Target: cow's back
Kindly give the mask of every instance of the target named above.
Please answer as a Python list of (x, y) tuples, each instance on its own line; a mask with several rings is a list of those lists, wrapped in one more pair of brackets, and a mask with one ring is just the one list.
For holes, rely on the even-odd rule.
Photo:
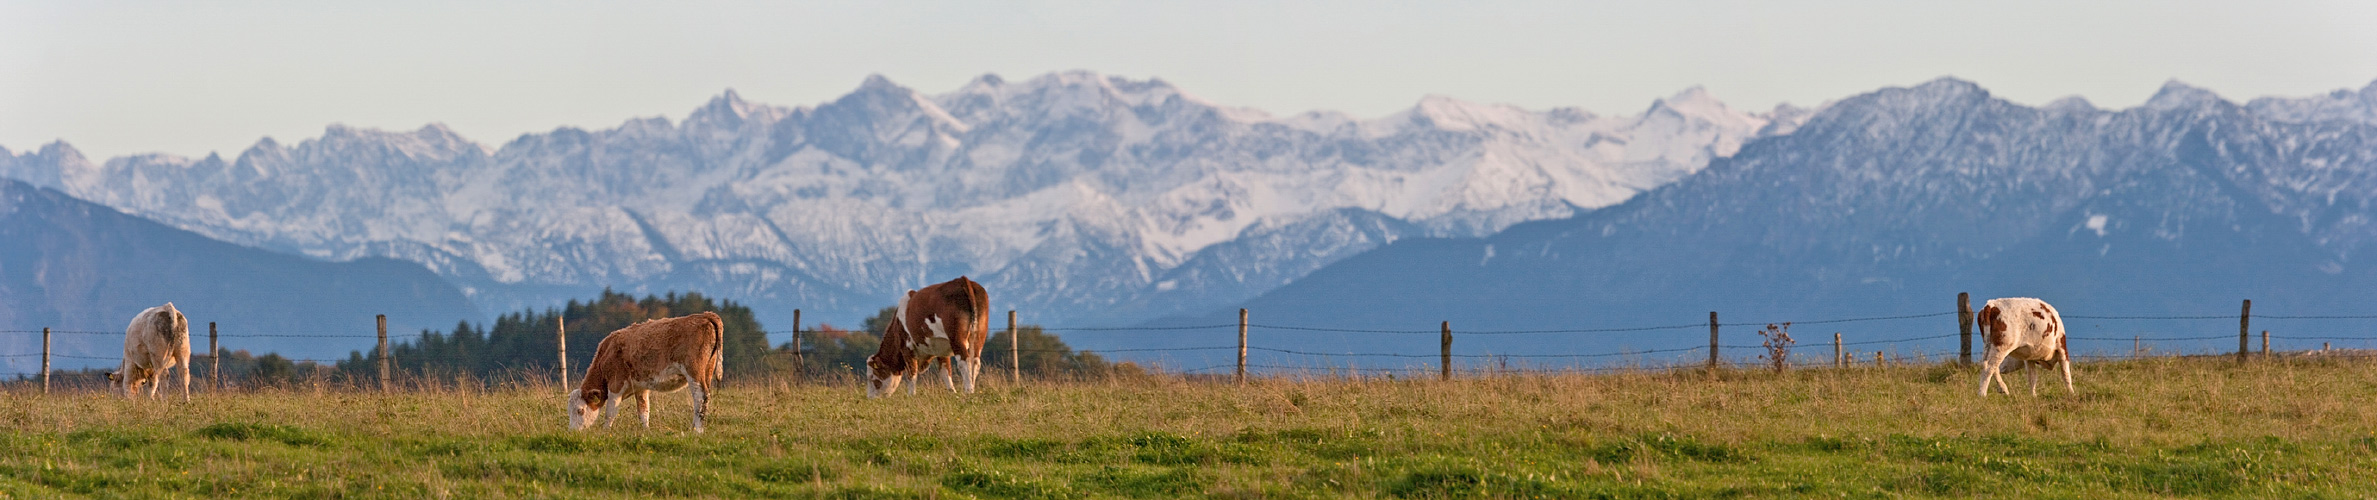
[(643, 321), (618, 330), (607, 336), (598, 345), (595, 367), (619, 372), (626, 377), (641, 379), (648, 378), (665, 370), (673, 363), (685, 362), (687, 374), (699, 382), (715, 381), (722, 370), (723, 322), (715, 313), (705, 312), (687, 316)]
[[(962, 276), (948, 282), (933, 284), (911, 292), (902, 299), (899, 316), (912, 340), (912, 346), (938, 334), (945, 335), (952, 352), (966, 358), (978, 357), (987, 340), (988, 322), (988, 295), (978, 283)], [(942, 327), (938, 332), (932, 328), (936, 323)]]
[(2059, 314), (2050, 304), (2036, 298), (2001, 298), (1988, 301), (1983, 310), (1989, 312), (1980, 321), (1989, 334), (1988, 339), (1991, 343), (2011, 345), (2019, 347), (2039, 346), (2044, 347), (2062, 347), (2065, 333)]
[(148, 308), (137, 314), (127, 325), (125, 340), (125, 359), (141, 367), (155, 369), (161, 369), (187, 359), (190, 347), (185, 318), (170, 304)]

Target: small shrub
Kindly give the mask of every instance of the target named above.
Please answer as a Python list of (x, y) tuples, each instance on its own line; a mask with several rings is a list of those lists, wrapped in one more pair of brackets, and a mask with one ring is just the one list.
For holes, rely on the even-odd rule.
[(1767, 353), (1761, 357), (1769, 362), (1775, 373), (1783, 373), (1788, 367), (1788, 358), (1791, 347), (1795, 344), (1795, 340), (1787, 333), (1791, 322), (1786, 322), (1779, 324), (1767, 324), (1765, 329), (1756, 332), (1764, 339), (1762, 345)]

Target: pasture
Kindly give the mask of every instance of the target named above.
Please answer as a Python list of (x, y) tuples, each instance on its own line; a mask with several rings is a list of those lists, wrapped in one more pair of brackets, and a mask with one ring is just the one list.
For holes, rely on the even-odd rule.
[(858, 381), (798, 384), (747, 377), (727, 379), (713, 401), (709, 433), (694, 435), (684, 393), (656, 395), (652, 430), (636, 428), (630, 404), (617, 427), (565, 432), (561, 392), (550, 387), (427, 387), (390, 394), (302, 389), (200, 395), (194, 403), (129, 402), (96, 391), (41, 395), (36, 386), (9, 384), (0, 404), (0, 497), (278, 497), (601, 498), (662, 497), (919, 498), (1368, 498), (2047, 497), (2146, 498), (2171, 496), (2352, 498), (2377, 489), (2377, 365), (2355, 358), (2273, 358), (2242, 365), (2220, 356), (2097, 362), (2078, 365), (2078, 396), (2044, 382), (2037, 398), (2015, 377), (2016, 396), (1976, 397), (1976, 372), (1943, 364), (1796, 370), (1782, 375), (1754, 369), (1601, 374), (1511, 374), (1454, 379), (1263, 377), (1246, 386), (1163, 375), (1011, 385), (988, 375), (983, 393), (961, 397), (935, 387), (882, 400), (864, 400)]

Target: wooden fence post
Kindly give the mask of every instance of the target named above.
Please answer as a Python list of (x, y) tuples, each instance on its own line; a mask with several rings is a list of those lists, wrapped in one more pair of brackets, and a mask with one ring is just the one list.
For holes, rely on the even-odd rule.
[(2243, 301), (2240, 320), (2239, 348), (2237, 352), (2237, 358), (2239, 362), (2245, 361), (2248, 353), (2248, 343), (2250, 320), (2250, 311), (2251, 301), (2247, 299)]
[(2261, 355), (2266, 358), (2270, 355), (2270, 336), (2268, 330), (2263, 330), (2261, 333)]
[(223, 388), (220, 376), (220, 352), (218, 340), (218, 331), (215, 322), (209, 322), (209, 339), (210, 379), (215, 390), (219, 392)]
[(1239, 310), (1238, 331), (1238, 344), (1236, 378), (1238, 384), (1244, 385), (1246, 380), (1247, 358), (1248, 346), (1247, 348), (1248, 315), (1247, 310), (1243, 308)]
[(796, 369), (795, 373), (796, 377), (805, 376), (805, 356), (802, 352), (801, 341), (802, 311), (795, 308), (793, 319), (791, 345), (795, 360)]
[(559, 371), (559, 378), (561, 390), (565, 392), (569, 390), (569, 372), (567, 360), (566, 337), (566, 318), (557, 314), (556, 318), (557, 340), (557, 351)]
[(1875, 355), (1874, 362), (1877, 368), (1884, 367), (1886, 364), (1886, 360), (1884, 351), (1877, 351)]
[(1709, 369), (1713, 369), (1717, 368), (1719, 361), (1719, 328), (1718, 313), (1712, 310), (1709, 315), (1709, 351), (1707, 364)]
[(1836, 368), (1845, 368), (1846, 364), (1844, 346), (1841, 333), (1835, 332), (1833, 340), (1834, 353), (1833, 360), (1834, 358)]
[(389, 349), (387, 340), (386, 315), (376, 315), (378, 338), (378, 359), (380, 387), (383, 392), (387, 392), (390, 388), (391, 371)]
[(1452, 332), (1449, 327), (1449, 320), (1440, 324), (1441, 332), (1440, 365), (1441, 369), (1440, 380), (1449, 380), (1450, 375), (1451, 349), (1453, 342)]
[(1015, 331), (1015, 310), (1008, 310), (1008, 379), (1014, 382), (1018, 389), (1024, 387), (1024, 338), (1022, 338), (1022, 331)]
[(1972, 364), (1972, 345), (1973, 312), (1970, 306), (1969, 293), (1960, 292), (1957, 297), (1958, 317), (1959, 329), (1961, 342), (1959, 354), (1959, 364)]
[(52, 336), (50, 327), (44, 327), (42, 332), (43, 336), (41, 369), (42, 389), (44, 394), (48, 394), (50, 390), (51, 355), (52, 343)]

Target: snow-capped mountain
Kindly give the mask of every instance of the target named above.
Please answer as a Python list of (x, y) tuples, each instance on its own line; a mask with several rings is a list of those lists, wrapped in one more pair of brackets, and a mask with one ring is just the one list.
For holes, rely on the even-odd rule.
[[(1408, 239), (1338, 262), (1241, 306), (1278, 316), (1274, 323), (1416, 330), (1448, 320), (1457, 330), (1616, 328), (1679, 324), (1682, 328), (1552, 336), (1471, 336), (1459, 341), (1463, 352), (1587, 353), (1704, 346), (1708, 311), (1722, 311), (1726, 345), (1758, 344), (1750, 330), (1775, 322), (1952, 312), (1958, 291), (1975, 297), (2036, 296), (2055, 303), (2072, 322), (2073, 348), (2084, 353), (2127, 353), (2135, 336), (2162, 350), (2233, 349), (2240, 300), (2252, 299), (2257, 317), (2252, 328), (2273, 330), (2281, 349), (2317, 348), (2319, 341), (2288, 342), (2287, 336), (2367, 337), (2373, 311), (2364, 295), (2377, 285), (2377, 124), (2354, 117), (2377, 87), (2307, 99), (2262, 99), (2243, 106), (2173, 81), (2141, 107), (2104, 111), (2074, 98), (2035, 108), (2004, 101), (1971, 82), (1944, 79), (1904, 88), (1889, 88), (1836, 101), (1789, 135), (1759, 139), (1690, 178), (1655, 189), (1618, 205), (1565, 219), (1524, 223), (1486, 238)], [(1821, 333), (1843, 332), (1850, 341), (1926, 340), (1864, 348), (1954, 354), (1954, 317), (1800, 325), (1801, 346), (1821, 349)], [(1361, 345), (1366, 352), (1434, 353), (1435, 336), (1372, 336), (1366, 341), (1301, 335), (1260, 340), (1270, 347)], [(2105, 320), (2102, 316), (2182, 316), (2196, 319), (2155, 321)], [(1217, 337), (1180, 342), (1228, 345)], [(1234, 314), (1210, 310), (1201, 323)]]
[(1786, 106), (1765, 114), (1733, 110), (1699, 89), (1686, 90), (1634, 116), (1603, 116), (1568, 108), (1539, 111), (1430, 96), (1407, 111), (1372, 120), (1321, 111), (1285, 117), (1203, 101), (1165, 82), (1067, 71), (1013, 83), (988, 74), (952, 92), (929, 96), (876, 76), (832, 103), (790, 108), (748, 103), (729, 90), (680, 121), (642, 117), (606, 130), (558, 129), (487, 148), (436, 124), (402, 133), (331, 126), (322, 136), (290, 145), (266, 138), (232, 159), (144, 155), (92, 162), (61, 142), (20, 155), (0, 151), (0, 173), (227, 241), (335, 260), (386, 257), (419, 262), (462, 285), (490, 312), (548, 303), (604, 286), (630, 291), (697, 290), (750, 303), (769, 320), (796, 308), (852, 316), (888, 304), (896, 291), (965, 274), (991, 284), (999, 307), (1019, 309), (1037, 323), (1126, 322), (1242, 301), (1340, 259), (1407, 236), (1476, 237), (1525, 221), (1561, 218), (1621, 201), (1694, 173), (1753, 138), (1789, 133), (1810, 111)]

